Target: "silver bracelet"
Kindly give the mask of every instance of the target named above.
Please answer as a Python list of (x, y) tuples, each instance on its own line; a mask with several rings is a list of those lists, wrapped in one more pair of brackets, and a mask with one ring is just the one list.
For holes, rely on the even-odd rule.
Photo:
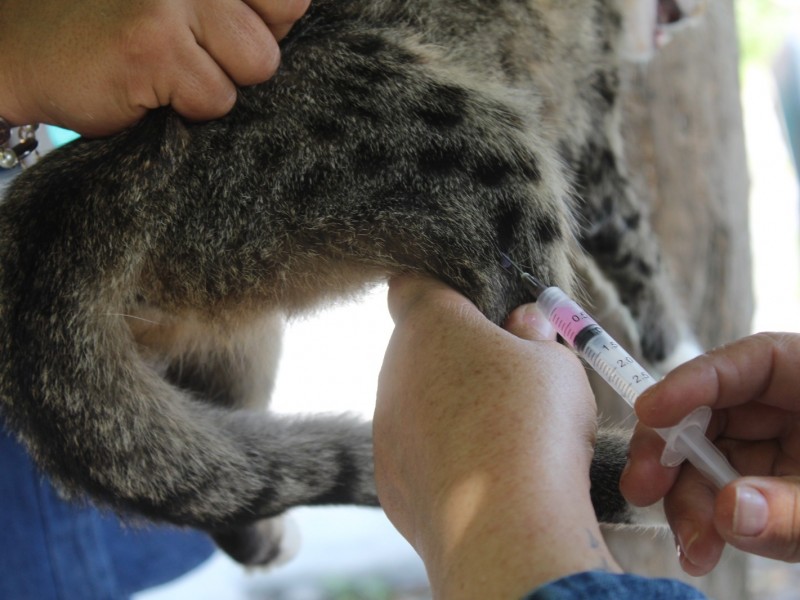
[(38, 124), (23, 125), (17, 128), (17, 133), (18, 142), (11, 146), (12, 129), (8, 122), (0, 116), (0, 169), (11, 169), (19, 165), (22, 160), (36, 150), (38, 143), (36, 139), (36, 131), (38, 128)]

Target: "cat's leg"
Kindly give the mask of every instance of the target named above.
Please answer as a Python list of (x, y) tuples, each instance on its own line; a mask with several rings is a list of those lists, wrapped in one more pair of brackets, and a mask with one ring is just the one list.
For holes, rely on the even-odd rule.
[(143, 358), (169, 382), (207, 402), (230, 408), (266, 409), (273, 389), (279, 361), (285, 319), (279, 312), (269, 312), (240, 321), (220, 319), (212, 321), (188, 313), (177, 317), (148, 306), (138, 306), (129, 310), (126, 318)]
[(621, 154), (609, 140), (598, 135), (576, 157), (568, 155), (567, 160), (577, 169), (577, 185), (584, 224), (581, 234), (581, 244), (599, 268), (598, 279), (605, 278), (619, 301), (621, 311), (627, 313), (635, 327), (631, 337), (639, 343), (642, 357), (652, 368), (664, 373), (701, 352), (678, 300), (673, 284), (662, 259), (659, 244), (650, 225), (648, 209), (634, 198), (625, 174)]
[[(233, 323), (211, 323), (195, 318), (177, 319), (152, 308), (138, 307), (127, 318), (141, 353), (148, 358), (153, 367), (161, 371), (167, 381), (207, 402), (235, 409), (266, 410), (276, 378), (284, 321), (282, 314), (270, 313), (244, 325)], [(299, 548), (299, 530), (289, 516), (281, 515), (238, 527), (210, 532), (217, 545), (239, 563), (252, 566), (279, 565), (291, 559)]]

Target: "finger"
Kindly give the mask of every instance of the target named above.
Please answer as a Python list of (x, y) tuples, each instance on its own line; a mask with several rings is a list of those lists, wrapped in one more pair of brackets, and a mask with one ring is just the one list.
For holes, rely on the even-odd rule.
[(714, 430), (720, 435), (741, 440), (769, 440), (782, 437), (797, 427), (799, 412), (766, 405), (760, 402), (751, 402), (725, 410), (716, 420)]
[(198, 48), (196, 58), (191, 61), (191, 70), (184, 71), (182, 75), (173, 79), (174, 83), (170, 92), (168, 102), (174, 110), (189, 120), (202, 121), (220, 118), (229, 112), (235, 104), (237, 95), (236, 88), (233, 83), (210, 56)]
[(504, 328), (511, 333), (521, 338), (533, 341), (538, 340), (555, 340), (557, 336), (556, 330), (539, 309), (536, 304), (525, 304), (514, 310), (505, 321)]
[[(123, 43), (129, 67), (127, 72), (130, 103), (132, 107), (150, 109), (170, 105), (179, 113), (190, 120), (206, 120), (221, 117), (232, 108), (236, 100), (236, 88), (223, 70), (198, 43), (191, 28), (180, 25), (170, 24), (173, 35), (168, 39), (151, 19), (143, 22)], [(147, 45), (146, 39), (149, 32), (158, 32)]]
[(730, 544), (744, 551), (766, 557), (789, 562), (800, 562), (800, 478), (795, 477), (777, 478), (758, 478), (751, 477), (740, 479), (720, 492), (716, 505), (715, 524), (721, 536)]
[(260, 83), (270, 78), (277, 70), (280, 60), (280, 50), (272, 31), (257, 13), (247, 5), (237, 0), (220, 3), (198, 3), (196, 23), (193, 29), (198, 44), (206, 50), (229, 78), (239, 85), (245, 86)]
[(798, 397), (794, 380), (796, 375), (796, 365), (800, 360), (800, 336), (789, 334), (757, 334), (706, 354), (678, 367), (657, 384), (642, 394), (636, 403), (636, 413), (641, 421), (650, 427), (665, 427), (673, 425), (692, 410), (703, 405), (722, 408), (740, 405), (755, 400), (774, 406), (790, 409), (796, 406)]
[(269, 27), (277, 40), (281, 40), (288, 32), (294, 23), (302, 17), (307, 11), (310, 4), (310, 0), (246, 0), (248, 5), (256, 12)]
[(662, 499), (671, 489), (678, 477), (680, 469), (663, 467), (659, 461), (664, 448), (664, 441), (655, 431), (638, 423), (630, 442), (628, 463), (623, 471), (620, 481), (620, 489), (625, 498), (635, 506), (649, 506)]
[(693, 576), (700, 576), (709, 572), (718, 562), (724, 549), (725, 542), (716, 529), (714, 522), (716, 487), (690, 465), (686, 464), (680, 469), (680, 475), (664, 501), (665, 514), (674, 533), (679, 549), (681, 565), (684, 571)]

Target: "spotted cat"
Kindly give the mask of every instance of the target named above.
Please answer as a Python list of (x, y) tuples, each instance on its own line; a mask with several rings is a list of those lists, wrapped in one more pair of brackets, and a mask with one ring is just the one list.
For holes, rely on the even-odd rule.
[[(188, 123), (166, 108), (152, 113), (135, 127), (109, 139), (81, 139), (47, 156), (17, 179), (0, 208), (0, 407), (5, 418), (38, 463), (67, 493), (84, 494), (120, 511), (207, 531), (236, 559), (249, 564), (269, 563), (279, 550), (277, 517), (292, 506), (343, 503), (375, 505), (370, 425), (342, 417), (287, 418), (261, 410), (271, 392), (284, 318), (406, 272), (430, 273), (466, 294), (491, 319), (499, 323), (514, 307), (530, 299), (519, 280), (500, 266), (500, 252), (507, 253), (541, 279), (577, 294), (577, 280), (600, 279), (616, 293), (646, 360), (655, 365), (670, 360), (685, 328), (671, 309), (671, 295), (648, 224), (626, 181), (618, 131), (619, 59), (626, 50), (625, 24), (635, 23), (646, 44), (666, 6), (681, 8), (677, 2), (601, 0), (316, 0), (282, 45), (282, 66), (271, 81), (241, 90), (232, 113), (212, 123)], [(591, 483), (598, 516), (606, 521), (625, 522), (630, 514), (616, 487), (625, 458), (626, 439), (605, 430), (600, 434)]]

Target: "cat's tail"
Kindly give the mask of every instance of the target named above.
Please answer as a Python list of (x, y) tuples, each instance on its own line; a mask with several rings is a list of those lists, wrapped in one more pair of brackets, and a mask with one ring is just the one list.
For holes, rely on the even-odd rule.
[[(46, 171), (20, 183), (0, 210), (0, 408), (7, 426), (20, 437), (38, 464), (68, 491), (88, 494), (117, 509), (216, 532), (234, 529), (300, 504), (346, 503), (377, 504), (372, 474), (370, 425), (346, 419), (317, 418), (299, 419), (271, 417), (264, 413), (216, 407), (169, 383), (141, 357), (123, 314), (147, 260), (149, 245), (170, 217), (166, 209), (158, 215), (158, 199), (146, 204), (95, 171), (91, 190), (61, 189), (70, 178), (63, 176), (48, 182)], [(94, 203), (114, 208), (107, 214), (91, 207)], [(112, 202), (101, 203), (102, 193), (114, 195)]]

